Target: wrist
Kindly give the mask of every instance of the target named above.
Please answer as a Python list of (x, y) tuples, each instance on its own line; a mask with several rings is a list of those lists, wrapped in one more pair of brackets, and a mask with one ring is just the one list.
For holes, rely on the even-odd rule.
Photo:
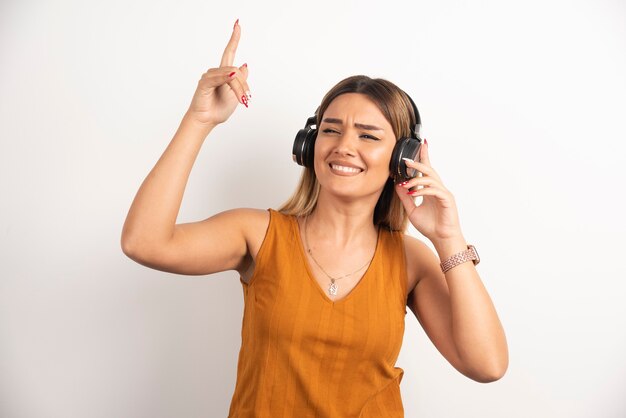
[(440, 259), (441, 260), (445, 260), (454, 255), (458, 253), (467, 249), (467, 243), (462, 234), (457, 236), (432, 241)]
[(471, 261), (475, 265), (479, 264), (480, 260), (480, 257), (474, 245), (468, 245), (466, 250), (461, 251), (446, 259), (440, 262), (440, 268), (444, 274), (457, 266), (465, 263)]
[(208, 133), (214, 129), (217, 125), (217, 123), (211, 122), (202, 122), (198, 120), (187, 110), (183, 118), (182, 123), (194, 129), (202, 131)]

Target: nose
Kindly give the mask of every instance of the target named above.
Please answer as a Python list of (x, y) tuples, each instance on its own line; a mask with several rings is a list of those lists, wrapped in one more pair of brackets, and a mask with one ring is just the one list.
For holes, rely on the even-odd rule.
[(358, 133), (348, 130), (343, 132), (337, 142), (335, 148), (334, 153), (342, 155), (356, 156), (356, 146), (358, 139)]

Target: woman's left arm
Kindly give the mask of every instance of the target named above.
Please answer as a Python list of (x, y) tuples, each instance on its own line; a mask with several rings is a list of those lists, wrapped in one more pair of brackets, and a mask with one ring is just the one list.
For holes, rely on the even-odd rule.
[[(418, 231), (431, 240), (438, 254), (438, 259), (424, 243), (420, 252), (421, 265), (417, 284), (409, 296), (408, 303), (434, 344), (452, 365), (468, 377), (481, 382), (490, 382), (502, 378), (508, 366), (508, 349), (504, 331), (492, 302), (473, 263), (467, 262), (458, 265), (443, 273), (439, 265), (439, 260), (446, 260), (451, 256), (467, 249), (467, 243), (461, 231), (458, 214), (454, 197), (443, 185), (440, 178), (431, 166), (428, 154), (428, 146), (426, 142), (420, 149), (420, 162), (406, 161), (407, 165), (416, 169), (424, 175), (397, 186), (396, 190), (409, 216), (409, 220)], [(412, 199), (416, 196), (423, 196), (423, 202), (417, 207)], [(424, 187), (411, 191), (414, 186)]]

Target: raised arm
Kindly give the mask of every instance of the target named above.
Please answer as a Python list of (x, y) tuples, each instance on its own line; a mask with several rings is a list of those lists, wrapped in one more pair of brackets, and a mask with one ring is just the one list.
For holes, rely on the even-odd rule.
[(220, 67), (210, 69), (202, 75), (190, 105), (170, 143), (139, 189), (129, 210), (121, 235), (121, 245), (124, 253), (137, 262), (155, 269), (184, 274), (205, 274), (232, 269), (241, 269), (246, 260), (247, 248), (245, 232), (258, 212), (243, 209), (224, 212), (200, 222), (176, 225), (176, 221), (185, 189), (191, 170), (204, 141), (215, 126), (226, 121), (240, 103), (247, 107), (250, 95), (247, 80), (248, 73), (247, 64), (237, 68), (233, 63), (240, 36), (240, 26), (236, 22), (231, 37), (222, 56)]
[[(431, 165), (428, 153), (428, 142), (420, 150), (421, 162), (407, 161), (407, 165), (424, 174), (399, 185), (396, 190), (414, 227), (430, 240), (437, 251), (437, 256), (423, 243), (408, 239), (407, 256), (417, 258), (419, 267), (417, 283), (408, 297), (407, 303), (436, 347), (455, 368), (465, 375), (479, 382), (490, 382), (500, 379), (508, 369), (508, 348), (505, 333), (491, 299), (473, 263), (466, 262), (451, 269), (444, 274), (438, 263), (468, 248), (461, 230), (455, 199)], [(418, 206), (414, 204), (412, 196), (422, 196), (424, 201)]]

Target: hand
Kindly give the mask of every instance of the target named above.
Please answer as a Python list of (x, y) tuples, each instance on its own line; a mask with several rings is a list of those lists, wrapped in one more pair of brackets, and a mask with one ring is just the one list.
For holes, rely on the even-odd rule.
[[(462, 235), (457, 209), (454, 197), (444, 186), (439, 176), (432, 167), (428, 155), (428, 145), (425, 140), (420, 149), (420, 162), (414, 162), (410, 160), (405, 160), (408, 167), (415, 168), (424, 175), (421, 177), (417, 177), (396, 186), (396, 191), (406, 211), (409, 215), (409, 220), (420, 233), (432, 241), (447, 239)], [(422, 196), (424, 201), (417, 207), (414, 201), (415, 196)], [(424, 186), (411, 192), (407, 190), (416, 186)]]
[(248, 72), (247, 63), (240, 67), (232, 66), (240, 37), (241, 29), (237, 21), (234, 26), (231, 37), (224, 51), (219, 68), (212, 68), (202, 75), (187, 113), (193, 119), (201, 123), (214, 126), (224, 122), (232, 115), (238, 103), (244, 104), (247, 108), (250, 97), (250, 90), (247, 82)]

